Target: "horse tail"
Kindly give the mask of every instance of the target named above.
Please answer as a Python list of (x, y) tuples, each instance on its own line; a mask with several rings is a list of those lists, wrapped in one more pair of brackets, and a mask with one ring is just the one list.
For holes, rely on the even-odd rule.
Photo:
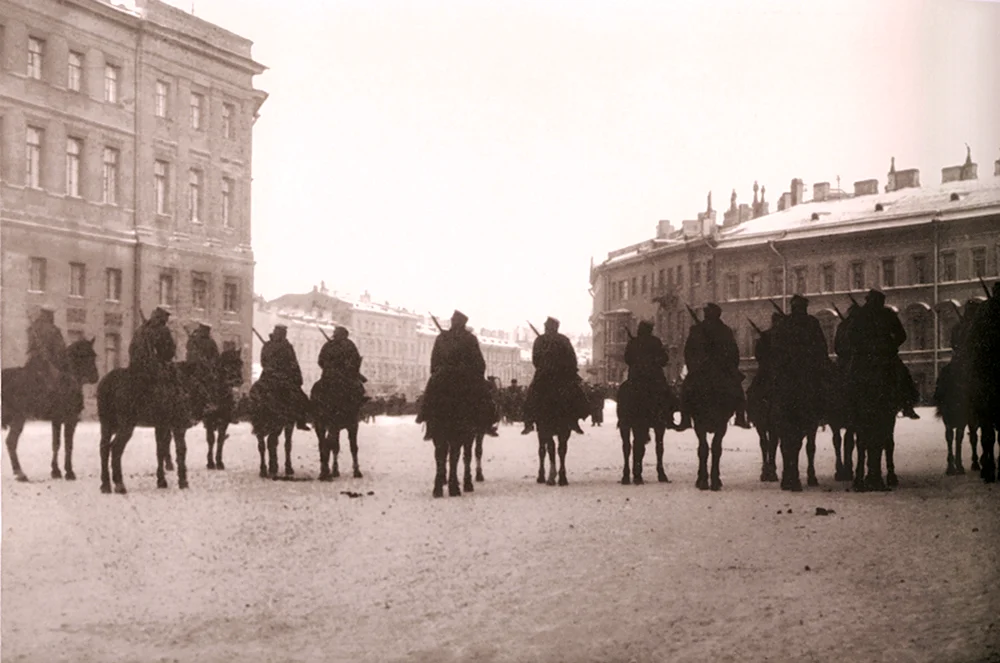
[(97, 405), (98, 417), (103, 427), (107, 425), (113, 428), (117, 425), (117, 417), (116, 396), (121, 384), (121, 377), (124, 373), (123, 369), (114, 369), (103, 377), (97, 385)]

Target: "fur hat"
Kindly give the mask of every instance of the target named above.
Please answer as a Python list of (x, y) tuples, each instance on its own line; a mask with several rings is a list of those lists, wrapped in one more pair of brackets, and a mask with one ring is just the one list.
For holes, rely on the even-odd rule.
[(883, 306), (886, 298), (884, 293), (876, 289), (872, 289), (867, 293), (865, 303), (870, 303), (876, 306)]
[(790, 306), (794, 309), (800, 307), (804, 309), (808, 306), (809, 300), (805, 297), (800, 294), (796, 294), (792, 296), (790, 302)]
[(348, 338), (349, 334), (349, 330), (343, 326), (339, 325), (335, 327), (333, 334), (333, 338), (338, 339), (344, 339)]
[(703, 307), (703, 311), (706, 319), (717, 319), (721, 318), (722, 310), (716, 303), (710, 302)]
[(464, 328), (469, 319), (465, 314), (460, 311), (456, 309), (453, 313), (451, 317), (452, 329)]
[(544, 326), (546, 329), (551, 328), (554, 330), (558, 330), (560, 324), (559, 320), (550, 316), (545, 319)]
[(638, 323), (637, 330), (637, 335), (651, 335), (653, 331), (654, 327), (653, 323), (648, 320), (643, 320)]

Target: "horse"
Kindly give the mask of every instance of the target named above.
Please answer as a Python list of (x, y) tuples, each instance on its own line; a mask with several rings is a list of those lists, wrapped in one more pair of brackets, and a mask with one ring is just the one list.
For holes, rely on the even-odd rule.
[(979, 426), (975, 412), (970, 405), (967, 381), (968, 375), (957, 362), (952, 361), (942, 367), (937, 380), (933, 397), (937, 417), (943, 420), (947, 447), (947, 465), (946, 474), (950, 476), (966, 474), (962, 461), (962, 443), (966, 427), (968, 427), (972, 461), (971, 470), (976, 471), (980, 470), (979, 459), (977, 452), (977, 431)]
[[(717, 491), (722, 489), (720, 470), (723, 439), (728, 428), (729, 421), (736, 411), (738, 405), (732, 388), (723, 383), (730, 377), (721, 375), (707, 375), (688, 386), (689, 409), (698, 441), (699, 468), (696, 483), (697, 489)], [(708, 458), (711, 451), (711, 473), (708, 468)], [(713, 434), (710, 448), (707, 439), (709, 433)]]
[[(443, 497), (443, 486), (447, 483), (449, 496), (461, 496), (463, 492), (474, 492), (471, 469), (472, 446), (477, 433), (484, 426), (476, 421), (476, 411), (479, 406), (475, 390), (461, 380), (446, 379), (442, 376), (434, 401), (435, 407), (425, 413), (427, 430), (433, 443), (436, 466), (436, 471), (432, 495), (436, 498)], [(457, 474), (459, 457), (464, 452), (464, 480), (460, 488)]]
[(981, 430), (980, 478), (986, 483), (996, 483), (998, 468), (994, 445), (997, 439), (997, 431), (1000, 426), (1000, 300), (1000, 283), (995, 283), (989, 300), (981, 309), (969, 333), (969, 346), (973, 350), (970, 364), (969, 399)]
[(289, 478), (295, 474), (291, 462), (292, 432), (298, 420), (298, 416), (291, 405), (282, 401), (281, 394), (285, 387), (279, 383), (268, 387), (268, 383), (258, 380), (251, 387), (247, 405), (249, 409), (253, 435), (257, 438), (260, 461), (259, 477), (278, 479), (278, 457), (277, 452), (279, 437), (283, 432), (285, 441), (284, 447), (285, 455), (284, 475)]
[(38, 381), (26, 367), (17, 367), (3, 370), (0, 379), (4, 388), (0, 392), (0, 418), (3, 428), (10, 428), (6, 438), (6, 446), (16, 480), (23, 482), (29, 481), (21, 468), (17, 454), (17, 444), (27, 419), (50, 420), (52, 431), (52, 446), (51, 477), (55, 479), (63, 477), (58, 460), (60, 445), (60, 435), (64, 433), (65, 445), (64, 463), (66, 480), (76, 480), (72, 464), (74, 434), (83, 408), (82, 385), (97, 383), (96, 353), (93, 349), (94, 339), (88, 341), (82, 339), (72, 343), (67, 347), (68, 371), (60, 374), (56, 393), (46, 393), (38, 388)]
[[(359, 468), (357, 438), (362, 406), (369, 400), (358, 382), (335, 373), (332, 377), (319, 379), (313, 386), (310, 393), (315, 429), (320, 453), (321, 469), (319, 480), (328, 481), (340, 476), (338, 461), (340, 450), (340, 430), (347, 431), (353, 463), (353, 478), (363, 478), (362, 473)], [(332, 452), (332, 471), (329, 465)], [(287, 436), (290, 440), (290, 429)], [(290, 453), (290, 442), (287, 448)]]
[(898, 409), (897, 376), (893, 358), (879, 357), (853, 358), (848, 373), (848, 388), (851, 420), (854, 424), (859, 456), (854, 481), (854, 490), (859, 491), (887, 491), (898, 483), (893, 466), (889, 465), (886, 480), (882, 477), (882, 457), (885, 452), (890, 463), (894, 446), (894, 427)]
[[(835, 481), (852, 481), (854, 474), (854, 465), (853, 460), (856, 444), (854, 428), (850, 425), (850, 403), (847, 391), (846, 366), (834, 363), (830, 378), (826, 385), (825, 393), (824, 422), (831, 429), (835, 460)], [(857, 453), (862, 454), (860, 448)]]
[[(97, 385), (97, 401), (101, 432), (100, 450), (101, 464), (101, 493), (112, 493), (112, 482), (115, 494), (127, 493), (123, 480), (121, 461), (126, 446), (137, 426), (154, 428), (157, 456), (157, 488), (166, 488), (165, 468), (169, 454), (170, 440), (174, 440), (176, 447), (176, 465), (179, 488), (186, 489), (188, 485), (186, 466), (186, 430), (195, 424), (207, 401), (207, 394), (199, 376), (199, 367), (191, 362), (176, 362), (168, 367), (176, 373), (179, 393), (166, 393), (154, 386), (151, 390), (138, 388), (137, 382), (140, 378), (131, 369), (117, 368), (105, 375)], [(109, 478), (109, 459), (112, 473)]]
[(202, 419), (205, 430), (207, 446), (207, 469), (224, 470), (223, 455), (223, 445), (228, 436), (227, 432), (229, 424), (235, 422), (236, 405), (232, 390), (243, 384), (243, 363), (239, 350), (231, 349), (222, 352), (217, 361), (216, 371), (221, 384), (208, 386), (217, 390), (218, 397), (214, 401), (215, 409), (205, 414)]
[[(569, 384), (552, 384), (543, 380), (536, 382), (537, 398), (535, 425), (539, 445), (538, 449), (539, 463), (537, 482), (552, 486), (557, 485), (555, 459), (557, 449), (559, 458), (558, 486), (567, 486), (568, 482), (565, 466), (565, 457), (568, 450), (568, 441), (572, 433), (572, 427), (578, 421), (573, 409), (573, 402)], [(547, 480), (545, 473), (545, 458), (547, 453), (549, 460), (549, 472)]]
[(778, 446), (778, 434), (774, 427), (771, 398), (769, 392), (769, 385), (765, 382), (766, 378), (758, 373), (752, 381), (747, 391), (747, 418), (757, 431), (762, 458), (760, 482), (777, 482), (778, 478), (776, 466), (776, 458)]
[[(667, 387), (667, 403), (660, 403), (656, 396), (657, 386), (626, 380), (619, 388), (616, 395), (618, 428), (622, 443), (623, 462), (622, 485), (640, 485), (644, 483), (642, 473), (645, 448), (650, 438), (650, 429), (654, 431), (655, 441), (657, 477), (659, 482), (668, 483), (668, 478), (663, 467), (664, 435), (669, 421), (672, 425), (672, 415), (678, 408), (678, 402), (673, 390)], [(632, 475), (630, 480), (629, 471), (629, 462), (632, 455)]]

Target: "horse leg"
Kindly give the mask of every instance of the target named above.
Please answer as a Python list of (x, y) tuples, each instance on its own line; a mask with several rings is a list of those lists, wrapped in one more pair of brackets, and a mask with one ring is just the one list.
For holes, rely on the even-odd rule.
[(56, 479), (62, 478), (62, 474), (58, 462), (58, 456), (61, 444), (61, 437), (62, 427), (61, 423), (57, 421), (51, 422), (52, 438), (51, 478)]
[(658, 482), (670, 483), (665, 471), (663, 463), (665, 427), (659, 425), (655, 430), (655, 441), (656, 461)]
[(154, 434), (156, 446), (157, 466), (156, 477), (157, 475), (157, 488), (164, 489), (168, 487), (168, 483), (165, 477), (165, 459), (169, 453), (169, 448), (170, 436), (169, 429), (158, 427), (154, 427)]
[[(960, 436), (963, 428), (953, 427), (946, 424), (945, 429), (945, 435), (947, 447), (947, 464), (946, 475), (951, 476), (958, 474), (955, 464), (955, 455), (953, 452), (953, 443), (956, 436), (956, 431)], [(959, 442), (959, 449), (962, 442)]]
[(284, 431), (284, 455), (285, 459), (284, 468), (284, 472), (285, 476), (293, 476), (294, 472), (291, 461), (292, 441), (292, 427), (286, 427)]
[(266, 459), (266, 453), (267, 445), (265, 439), (265, 435), (261, 434), (257, 434), (258, 444), (258, 449), (260, 460), (259, 476), (262, 478), (268, 478), (268, 471)]
[[(963, 466), (961, 450), (964, 436), (964, 426), (960, 427), (955, 427), (954, 432), (954, 455), (953, 460), (954, 468), (954, 474), (958, 475), (965, 474), (965, 470)], [(949, 455), (952, 451), (952, 444), (949, 442)], [(946, 439), (947, 437), (947, 429), (946, 427)]]
[(363, 478), (363, 474), (360, 470), (358, 460), (358, 443), (357, 438), (358, 428), (358, 424), (355, 422), (345, 427), (348, 435), (349, 445), (352, 456), (353, 470), (353, 478)]
[(722, 485), (720, 471), (721, 457), (723, 449), (723, 440), (727, 427), (725, 423), (714, 433), (711, 446), (712, 462), (711, 466), (710, 487), (711, 491), (717, 491), (721, 489)]
[(111, 494), (111, 486), (109, 470), (109, 466), (110, 452), (112, 444), (111, 440), (113, 433), (111, 426), (102, 421), (101, 424), (101, 436), (99, 448), (101, 463), (101, 493)]
[(461, 496), (462, 493), (458, 479), (458, 464), (464, 443), (460, 434), (455, 434), (448, 447), (448, 490), (449, 496)]
[(864, 451), (861, 438), (855, 429), (849, 428), (845, 431), (844, 444), (845, 476), (850, 476), (853, 481), (853, 486), (855, 490), (863, 490), (863, 481)]
[(709, 445), (707, 438), (707, 432), (696, 425), (696, 435), (698, 439), (698, 451), (699, 467), (696, 482), (696, 487), (701, 490), (706, 490), (709, 488), (708, 479), (708, 467)]
[(556, 485), (556, 478), (557, 474), (556, 463), (556, 449), (555, 434), (549, 434), (546, 439), (546, 449), (549, 462), (549, 471), (546, 483), (550, 486)]
[(185, 489), (189, 487), (186, 468), (186, 427), (178, 427), (173, 430), (173, 436), (176, 448), (177, 475), (178, 479), (178, 488)]
[(768, 433), (769, 453), (769, 482), (778, 482), (779, 480), (777, 469), (777, 458), (780, 442), (780, 437), (776, 428), (771, 427)]
[(462, 488), (464, 492), (473, 492), (474, 488), (471, 469), (472, 463), (473, 449), (476, 435), (467, 437), (462, 446), (463, 460), (464, 467), (463, 484)]
[(334, 479), (340, 477), (339, 465), (340, 441), (340, 428), (334, 424), (328, 433), (328, 442), (332, 457), (332, 464), (331, 475)]
[(228, 435), (228, 421), (223, 420), (221, 424), (217, 430), (215, 466), (217, 470), (224, 470), (225, 468), (223, 461), (223, 447)]
[(876, 424), (873, 430), (866, 431), (864, 446), (866, 457), (867, 474), (865, 478), (865, 489), (871, 491), (882, 491), (887, 490), (882, 474), (882, 457), (886, 442), (882, 438), (883, 433)]
[(619, 428), (620, 436), (622, 441), (623, 469), (622, 477), (621, 481), (622, 485), (631, 485), (630, 466), (630, 462), (632, 451), (632, 445), (631, 440), (633, 432), (630, 426), (626, 423), (620, 423)]
[(207, 461), (206, 468), (210, 470), (216, 469), (215, 456), (214, 457), (215, 435), (215, 431), (214, 426), (207, 422), (205, 422), (204, 427), (207, 446)]
[(433, 440), (436, 466), (436, 472), (433, 491), (433, 497), (438, 498), (443, 497), (443, 487), (446, 481), (446, 472), (449, 448), (449, 441), (436, 435)]
[(807, 434), (806, 440), (807, 468), (807, 485), (811, 487), (815, 487), (819, 485), (815, 469), (816, 438), (817, 432), (816, 428), (812, 428)]
[(568, 431), (567, 433), (558, 435), (558, 449), (559, 461), (558, 484), (560, 486), (567, 486), (568, 482), (565, 464), (565, 460), (568, 449), (568, 442), (571, 434)]
[(275, 431), (270, 434), (267, 439), (268, 461), (268, 474), (270, 478), (275, 479), (278, 477), (278, 469), (279, 465), (278, 452), (279, 438), (282, 431)]
[(633, 483), (641, 486), (644, 482), (642, 474), (645, 450), (649, 440), (649, 429), (644, 427), (639, 430), (635, 436), (633, 447)]
[(831, 425), (834, 453), (835, 451), (835, 480), (840, 481), (845, 480), (845, 470), (842, 453), (842, 446), (843, 440), (841, 430), (837, 425)]
[(981, 465), (981, 478), (986, 483), (995, 483), (997, 479), (997, 465), (995, 455), (994, 444), (996, 441), (996, 432), (992, 421), (986, 421), (982, 427), (981, 434), (982, 452), (980, 457)]
[(781, 481), (781, 489), (796, 492), (802, 492), (802, 486), (799, 473), (799, 457), (802, 445), (802, 437), (798, 432), (784, 431), (780, 434), (780, 442), (783, 461), (783, 469)]
[(114, 439), (114, 443), (111, 448), (111, 476), (114, 492), (118, 494), (125, 494), (127, 493), (123, 480), (123, 475), (121, 462), (126, 445), (132, 436), (134, 431), (134, 425), (125, 424), (118, 432)]
[(894, 432), (887, 439), (885, 448), (886, 468), (887, 472), (886, 477), (886, 482), (889, 487), (894, 487), (898, 486), (898, 478), (895, 472), (894, 459)]
[(171, 456), (170, 450), (169, 439), (168, 439), (165, 451), (165, 457), (164, 461), (165, 465), (165, 470), (169, 472), (175, 470), (175, 466)]
[(476, 468), (475, 481), (480, 482), (484, 482), (484, 475), (482, 469), (482, 462), (484, 434), (481, 433), (476, 435), (475, 444), (475, 454)]
[(66, 480), (71, 481), (77, 479), (73, 469), (72, 459), (75, 433), (78, 421), (74, 418), (64, 422), (65, 431), (64, 434), (64, 476)]
[[(970, 469), (974, 472), (982, 470), (979, 462), (979, 456), (977, 453), (977, 442), (979, 431), (979, 427), (973, 423), (969, 423), (969, 439), (971, 450), (971, 457), (972, 461)], [(985, 432), (986, 427), (985, 426), (981, 428)]]
[(13, 473), (17, 481), (24, 482), (28, 481), (28, 479), (21, 469), (17, 454), (17, 445), (26, 420), (20, 417), (16, 417), (10, 423), (10, 429), (6, 438), (6, 445), (9, 457), (11, 461)]
[(542, 434), (537, 432), (538, 446), (539, 468), (536, 482), (540, 484), (544, 484), (546, 480), (545, 477), (545, 466), (546, 446)]
[(317, 441), (321, 467), (320, 475), (317, 480), (324, 481), (332, 481), (332, 476), (329, 468), (330, 452), (330, 446), (327, 440), (327, 431), (324, 425), (317, 420), (314, 424), (314, 430), (317, 437)]
[(770, 465), (769, 450), (769, 442), (765, 427), (759, 426), (757, 430), (758, 432), (760, 450), (761, 450), (762, 461), (760, 477), (760, 482), (767, 482), (769, 478), (769, 469)]

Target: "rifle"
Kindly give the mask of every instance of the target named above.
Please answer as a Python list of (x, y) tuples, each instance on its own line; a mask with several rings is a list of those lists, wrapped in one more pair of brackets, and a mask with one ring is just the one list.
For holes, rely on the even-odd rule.
[(326, 341), (329, 342), (331, 339), (325, 332), (321, 326), (317, 323), (316, 322), (316, 326), (321, 332), (321, 333)]
[(964, 321), (964, 317), (960, 308), (955, 302), (954, 300), (948, 300), (951, 305), (954, 309), (958, 317), (960, 322)]
[(631, 331), (628, 326), (622, 325), (625, 330), (630, 340), (634, 338), (634, 337)]
[(141, 307), (138, 310), (141, 321), (144, 325), (147, 321), (147, 319), (142, 310)]
[(776, 302), (772, 299), (768, 299), (769, 303), (774, 307), (777, 312), (777, 313), (783, 317), (786, 315), (782, 308), (778, 306)]
[(265, 340), (261, 335), (255, 328), (251, 327), (251, 328), (253, 332), (261, 342), (263, 344), (267, 342)]
[(442, 334), (444, 331), (436, 317), (432, 314), (431, 313), (431, 317), (435, 325)]
[(992, 296), (990, 291), (986, 284), (981, 275), (978, 278), (979, 282), (983, 289), (988, 301), (992, 299)]
[(845, 318), (835, 303), (832, 304), (834, 310), (838, 317), (841, 321), (845, 320)]
[(529, 325), (529, 327), (533, 330), (537, 337), (538, 336), (542, 336), (530, 321), (527, 321)]
[(696, 324), (701, 322), (700, 321), (696, 312), (692, 309), (690, 305), (686, 304), (685, 303), (686, 308)]
[(749, 318), (747, 318), (752, 328), (756, 331), (758, 335), (762, 335), (762, 332), (760, 328)]
[(849, 297), (853, 305), (859, 308), (861, 307), (861, 304), (855, 299), (853, 295), (849, 293)]

